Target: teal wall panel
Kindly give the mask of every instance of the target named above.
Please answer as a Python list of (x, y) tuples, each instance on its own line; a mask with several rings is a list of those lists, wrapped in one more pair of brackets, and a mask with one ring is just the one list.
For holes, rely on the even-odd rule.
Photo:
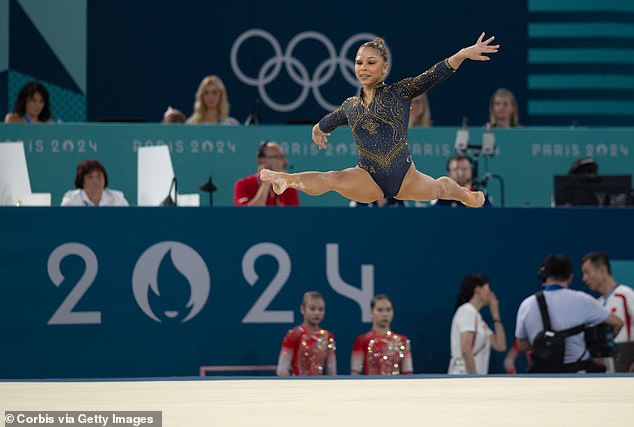
[[(106, 166), (112, 188), (122, 190), (133, 205), (137, 199), (137, 147), (147, 145), (166, 144), (170, 147), (172, 160), (181, 193), (195, 193), (211, 174), (218, 188), (214, 196), (214, 205), (231, 206), (234, 181), (256, 171), (255, 154), (262, 139), (279, 141), (288, 154), (292, 172), (341, 169), (356, 165), (357, 154), (349, 128), (342, 128), (332, 132), (327, 150), (321, 150), (311, 141), (311, 126), (275, 126), (229, 127), (129, 124), (52, 124), (43, 126), (0, 125), (0, 141), (24, 140), (33, 192), (52, 192), (53, 205), (59, 205), (64, 192), (72, 187), (77, 163), (86, 158), (97, 158)], [(493, 129), (498, 151), (494, 157), (481, 158), (479, 165), (480, 178), (487, 172), (496, 176), (487, 185), (496, 205), (550, 207), (554, 174), (566, 174), (574, 159), (587, 156), (592, 157), (599, 163), (599, 172), (603, 174), (634, 174), (634, 128), (522, 128), (518, 129)], [(446, 161), (454, 152), (456, 128), (411, 129), (409, 139), (412, 157), (418, 169), (434, 177), (445, 174)], [(347, 201), (336, 193), (329, 193), (319, 197), (300, 195), (303, 206), (347, 206)], [(483, 128), (470, 128), (470, 144), (481, 144)], [(201, 193), (201, 205), (207, 205), (208, 194)]]

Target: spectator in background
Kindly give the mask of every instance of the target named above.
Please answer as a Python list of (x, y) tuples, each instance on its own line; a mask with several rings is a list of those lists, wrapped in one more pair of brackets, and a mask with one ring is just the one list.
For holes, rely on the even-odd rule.
[(371, 310), (372, 328), (369, 332), (359, 335), (353, 345), (351, 359), (351, 375), (359, 375), (363, 371), (367, 375), (390, 375), (413, 374), (413, 365), (410, 340), (404, 335), (391, 331), (391, 325), (394, 315), (392, 300), (385, 294), (374, 296), (371, 302)]
[[(604, 322), (613, 327), (615, 335), (619, 332), (624, 322), (600, 304), (585, 292), (572, 290), (567, 287), (572, 283), (573, 271), (572, 263), (565, 255), (548, 255), (540, 264), (538, 276), (542, 286), (541, 291), (545, 299), (546, 307), (552, 330), (557, 331), (565, 331), (583, 325), (594, 325)], [(538, 373), (573, 373), (583, 371), (598, 372), (597, 366), (591, 360), (586, 344), (583, 331), (573, 335), (565, 337), (565, 352), (563, 361), (549, 360), (540, 360), (533, 350), (532, 363), (529, 372)], [(531, 349), (539, 333), (544, 330), (544, 324), (536, 293), (523, 300), (517, 312), (515, 336), (518, 342), (518, 350), (522, 352)]]
[(61, 206), (130, 206), (122, 192), (106, 188), (108, 185), (108, 175), (103, 165), (98, 160), (83, 160), (78, 164), (75, 181), (75, 185), (77, 189), (68, 191), (64, 194)]
[(323, 297), (319, 292), (310, 291), (304, 293), (300, 309), (304, 319), (302, 324), (288, 331), (284, 338), (278, 361), (276, 372), (278, 376), (299, 375), (313, 376), (337, 375), (336, 356), (336, 345), (334, 335), (319, 326), (325, 315), (325, 302)]
[(410, 108), (409, 122), (408, 127), (431, 127), (432, 125), (431, 115), (429, 103), (426, 93), (422, 93), (422, 94), (412, 98)]
[(299, 195), (297, 190), (293, 188), (288, 188), (282, 194), (278, 195), (273, 191), (271, 183), (261, 181), (259, 173), (262, 169), (266, 168), (275, 171), (285, 171), (288, 165), (288, 161), (281, 147), (276, 142), (270, 141), (265, 141), (260, 144), (257, 153), (257, 164), (258, 168), (256, 173), (240, 179), (234, 184), (234, 196), (233, 198), (235, 206), (299, 206)]
[(234, 118), (229, 116), (230, 107), (225, 86), (222, 80), (217, 75), (211, 75), (205, 77), (200, 83), (195, 95), (194, 110), (193, 114), (186, 121), (187, 124), (206, 124), (229, 125), (237, 125), (240, 123)]
[[(495, 295), (490, 289), (489, 280), (484, 274), (474, 273), (464, 277), (457, 298), (455, 310), (451, 325), (450, 339), (451, 351), (451, 359), (448, 370), (448, 374), (477, 374), (481, 375), (488, 374), (489, 369), (490, 349), (492, 348), (497, 351), (506, 351), (506, 342), (505, 331), (500, 316), (499, 303)], [(480, 310), (488, 304), (494, 324), (494, 331), (490, 329), (480, 314)]]
[(4, 123), (20, 123), (24, 124), (33, 123), (42, 123), (51, 122), (51, 108), (49, 94), (44, 85), (36, 81), (31, 81), (22, 86), (14, 103), (13, 112), (6, 115), (4, 119)]
[[(470, 190), (474, 190), (473, 175), (473, 162), (469, 157), (461, 154), (456, 154), (449, 159), (446, 166), (447, 172), (447, 176), (454, 180), (459, 185)], [(463, 204), (453, 200), (439, 199), (431, 202), (431, 206), (448, 207), (464, 207)], [(485, 197), (483, 207), (492, 207), (492, 204), (486, 191), (484, 191)]]
[(514, 95), (510, 90), (504, 88), (500, 88), (495, 91), (490, 100), (489, 114), (490, 116), (487, 126), (501, 128), (520, 127), (518, 108), (516, 99)]
[(186, 118), (182, 111), (175, 109), (170, 106), (169, 105), (163, 116), (162, 124), (181, 124), (186, 122)]
[[(609, 258), (603, 252), (592, 252), (585, 255), (582, 259), (581, 269), (583, 274), (582, 278), (584, 282), (591, 291), (600, 293), (598, 302), (624, 321), (624, 326), (614, 340), (617, 345), (617, 359), (620, 343), (630, 343), (629, 346), (634, 346), (634, 290), (627, 286), (616, 282), (613, 277)], [(624, 366), (615, 367), (613, 358), (606, 358), (602, 361), (605, 363), (607, 372), (634, 372), (634, 361)]]
[(596, 176), (598, 172), (598, 164), (595, 160), (590, 157), (585, 157), (574, 160), (568, 172), (568, 175), (583, 176)]

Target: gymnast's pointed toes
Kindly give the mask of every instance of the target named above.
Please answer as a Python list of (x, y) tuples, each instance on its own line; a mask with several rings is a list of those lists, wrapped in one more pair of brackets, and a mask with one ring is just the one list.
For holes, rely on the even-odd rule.
[(259, 175), (261, 180), (265, 182), (269, 182), (273, 181), (275, 177), (273, 171), (266, 169), (262, 169)]
[(473, 197), (472, 196), (473, 204), (469, 206), (474, 207), (478, 208), (483, 206), (485, 201), (484, 193), (481, 191), (477, 191), (472, 193)]

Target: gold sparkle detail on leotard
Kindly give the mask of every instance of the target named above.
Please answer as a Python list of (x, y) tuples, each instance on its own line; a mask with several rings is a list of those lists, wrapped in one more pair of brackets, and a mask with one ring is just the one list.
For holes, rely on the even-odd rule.
[(363, 128), (369, 132), (369, 134), (373, 135), (376, 134), (376, 130), (379, 126), (380, 125), (371, 120), (369, 120), (362, 125), (362, 129)]
[(383, 167), (387, 167), (391, 162), (407, 145), (407, 141), (403, 141), (395, 146), (385, 155), (381, 155), (374, 153), (368, 151), (360, 147), (358, 147), (359, 154), (363, 157), (368, 159), (377, 163)]

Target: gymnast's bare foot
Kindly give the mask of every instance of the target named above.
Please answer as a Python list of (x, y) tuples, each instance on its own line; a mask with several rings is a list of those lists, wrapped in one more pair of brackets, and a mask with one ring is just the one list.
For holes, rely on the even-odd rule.
[(273, 190), (276, 194), (281, 195), (288, 187), (288, 182), (283, 173), (273, 171), (266, 169), (262, 169), (260, 172), (260, 179), (264, 182), (268, 182), (272, 184)]
[(484, 193), (481, 191), (474, 191), (466, 190), (469, 194), (468, 198), (462, 201), (466, 206), (471, 207), (478, 208), (483, 206), (485, 200)]

